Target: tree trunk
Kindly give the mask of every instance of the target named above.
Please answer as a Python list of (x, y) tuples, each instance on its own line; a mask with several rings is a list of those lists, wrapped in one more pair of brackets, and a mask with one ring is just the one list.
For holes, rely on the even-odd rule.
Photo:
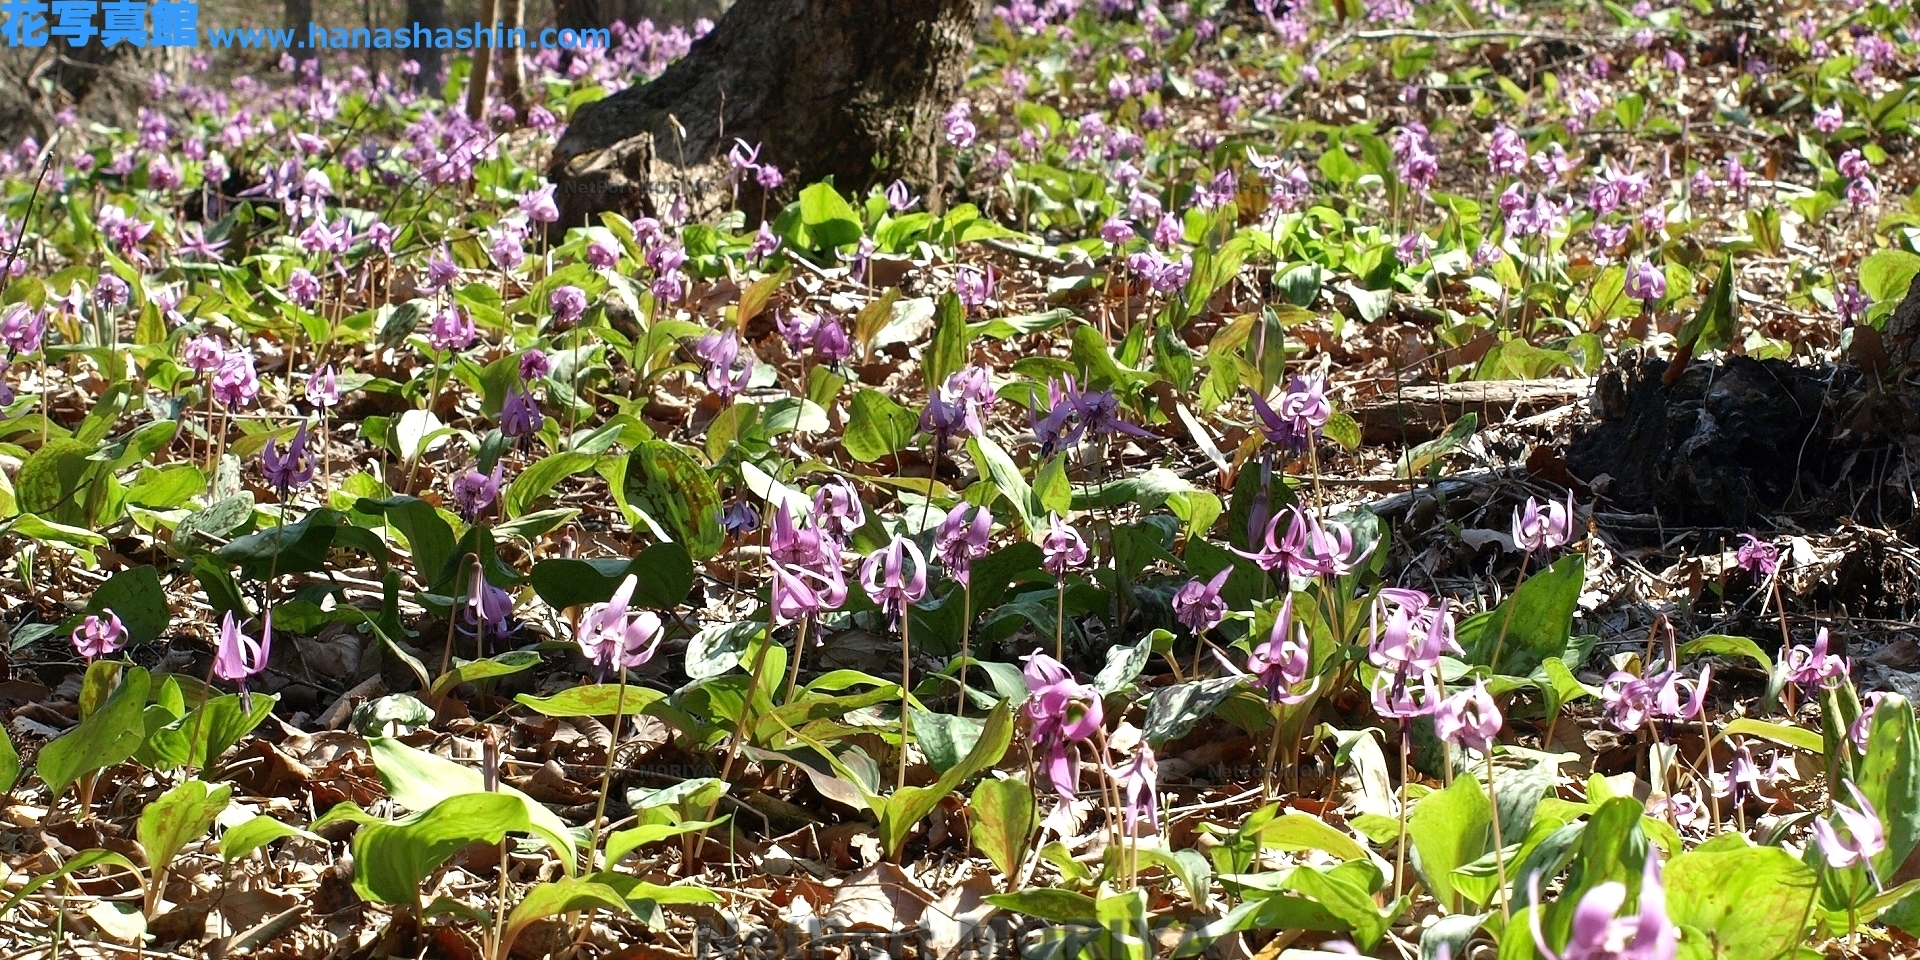
[(557, 27), (576, 29), (597, 29), (609, 27), (612, 22), (619, 21), (631, 25), (649, 19), (661, 27), (673, 25), (689, 26), (700, 17), (716, 18), (725, 12), (726, 0), (554, 0), (554, 14)]
[(316, 57), (316, 51), (311, 47), (302, 45), (308, 40), (309, 26), (314, 20), (313, 11), (313, 0), (286, 0), (284, 7), (285, 27), (293, 31), (295, 43), (291, 52), (295, 60), (303, 63)]
[[(760, 162), (776, 165), (786, 177), (785, 191), (831, 176), (843, 192), (862, 192), (873, 183), (898, 177), (936, 197), (939, 119), (961, 88), (980, 11), (978, 0), (741, 0), (689, 52), (656, 79), (580, 108), (557, 145), (550, 169), (562, 215), (555, 229), (595, 222), (600, 211), (653, 215), (683, 198), (693, 219), (707, 219), (736, 203), (726, 155), (737, 139), (761, 147)], [(750, 177), (738, 184), (738, 207), (754, 217), (774, 206)]]
[[(409, 29), (416, 23), (429, 30), (436, 30), (448, 26), (445, 0), (404, 0), (405, 27)], [(437, 47), (410, 48), (406, 53), (420, 65), (420, 73), (414, 78), (413, 87), (415, 92), (438, 91), (443, 61), (442, 55)]]
[[(481, 42), (473, 49), (466, 104), (466, 112), (469, 119), (478, 124), (484, 120), (490, 66), (493, 50), (490, 42)], [(490, 29), (496, 19), (496, 0), (482, 0), (480, 7), (480, 23)]]
[[(500, 102), (510, 105), (523, 120), (526, 106), (523, 90), (522, 56), (520, 47), (508, 41), (509, 45), (500, 50)], [(525, 26), (525, 0), (497, 0), (503, 23), (502, 37), (511, 37), (511, 32)]]

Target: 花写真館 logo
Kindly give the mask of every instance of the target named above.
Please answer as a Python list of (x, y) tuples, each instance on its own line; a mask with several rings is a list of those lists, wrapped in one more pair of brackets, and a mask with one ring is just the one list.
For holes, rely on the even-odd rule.
[(135, 46), (190, 47), (199, 45), (199, 4), (190, 0), (163, 0), (151, 4), (140, 0), (0, 0), (0, 41), (9, 47), (43, 47), (57, 39), (72, 47), (81, 47), (97, 40), (109, 48), (125, 42)]

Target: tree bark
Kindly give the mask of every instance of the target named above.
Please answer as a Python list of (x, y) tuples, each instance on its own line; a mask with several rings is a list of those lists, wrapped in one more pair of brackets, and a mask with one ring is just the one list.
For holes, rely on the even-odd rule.
[[(465, 109), (469, 120), (478, 123), (484, 120), (490, 65), (493, 53), (491, 42), (478, 44), (473, 51)], [(490, 29), (496, 18), (496, 0), (482, 0), (480, 7), (481, 23)]]
[[(683, 198), (691, 219), (706, 219), (737, 203), (726, 155), (736, 140), (761, 147), (760, 162), (776, 165), (786, 177), (785, 191), (831, 176), (842, 191), (863, 191), (874, 182), (901, 178), (937, 199), (939, 119), (961, 88), (980, 11), (979, 0), (741, 0), (681, 59), (652, 81), (580, 108), (557, 145), (549, 171), (562, 214), (556, 230), (595, 222), (600, 211), (655, 215)], [(738, 184), (737, 204), (753, 218), (775, 206), (750, 177)]]
[[(500, 51), (500, 102), (510, 105), (523, 120), (526, 106), (523, 90), (522, 54), (519, 46), (510, 44)], [(503, 23), (503, 36), (510, 36), (511, 31), (525, 27), (525, 0), (498, 0)]]
[(316, 52), (313, 48), (301, 45), (308, 40), (309, 25), (313, 22), (313, 0), (286, 0), (284, 7), (285, 27), (294, 31), (295, 44), (291, 52), (295, 60), (303, 62), (316, 58)]
[[(416, 23), (429, 30), (436, 30), (448, 26), (445, 0), (404, 0), (405, 27), (409, 29)], [(413, 81), (414, 92), (438, 91), (443, 61), (442, 55), (437, 47), (410, 48), (406, 53), (420, 65), (420, 71)]]

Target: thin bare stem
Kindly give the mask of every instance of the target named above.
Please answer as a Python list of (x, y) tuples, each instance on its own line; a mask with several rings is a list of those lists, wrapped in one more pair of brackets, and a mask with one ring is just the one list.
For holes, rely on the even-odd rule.
[(627, 687), (628, 671), (623, 662), (619, 672), (618, 697), (611, 727), (609, 745), (594, 816), (590, 828), (590, 841), (585, 851), (587, 872), (593, 872), (595, 858), (600, 839), (600, 832), (605, 812), (607, 796), (610, 790), (611, 777), (620, 741), (620, 730), (624, 716), (624, 695)]

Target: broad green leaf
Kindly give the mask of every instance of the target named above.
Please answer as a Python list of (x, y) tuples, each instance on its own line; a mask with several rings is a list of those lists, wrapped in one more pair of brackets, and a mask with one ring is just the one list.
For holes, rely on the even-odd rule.
[(1294, 852), (1313, 850), (1328, 853), (1344, 861), (1365, 860), (1368, 855), (1366, 849), (1351, 837), (1309, 813), (1295, 811), (1278, 816), (1258, 829), (1258, 836), (1261, 846)]
[(221, 784), (217, 789), (198, 779), (189, 779), (169, 790), (142, 809), (137, 828), (137, 839), (146, 855), (149, 866), (157, 874), (166, 870), (171, 862), (188, 843), (206, 833), (231, 800), (233, 784)]
[(1383, 914), (1370, 893), (1341, 878), (1308, 866), (1300, 866), (1289, 875), (1287, 884), (1290, 889), (1309, 897), (1342, 921), (1353, 934), (1361, 951), (1370, 951), (1387, 930), (1391, 914)]
[(529, 889), (524, 897), (508, 915), (499, 953), (504, 956), (511, 954), (513, 946), (528, 926), (537, 921), (566, 913), (602, 908), (617, 912), (625, 912), (629, 909), (626, 899), (612, 887), (595, 881), (568, 878), (557, 881), (540, 883)]
[(535, 591), (547, 604), (557, 610), (609, 600), (627, 576), (636, 576), (636, 587), (629, 601), (632, 606), (667, 610), (683, 602), (692, 588), (695, 576), (693, 561), (685, 546), (677, 543), (652, 544), (631, 561), (618, 558), (587, 560), (552, 558), (536, 561), (528, 578)]
[(966, 310), (955, 293), (949, 291), (938, 298), (936, 309), (937, 318), (933, 339), (922, 354), (922, 367), (923, 381), (930, 390), (943, 386), (949, 376), (966, 366), (969, 356), (970, 333), (966, 320)]
[(538, 499), (547, 495), (562, 481), (569, 477), (592, 471), (601, 458), (597, 455), (575, 450), (569, 450), (547, 456), (530, 465), (512, 481), (505, 494), (505, 503), (508, 517), (515, 518), (522, 516)]
[(1813, 870), (1782, 848), (1743, 846), (1687, 852), (1669, 860), (1664, 869), (1668, 914), (1673, 923), (1703, 931), (1715, 944), (1715, 955), (1729, 957), (1777, 957), (1802, 940), (1801, 918), (1816, 881)]
[(863, 232), (858, 216), (852, 206), (828, 182), (818, 182), (801, 189), (798, 201), (800, 222), (804, 225), (813, 249), (824, 250), (859, 242)]
[(1021, 470), (1006, 451), (990, 437), (982, 435), (968, 439), (967, 444), (976, 466), (984, 476), (990, 479), (994, 486), (1020, 516), (1026, 533), (1030, 536), (1037, 536), (1037, 532), (1045, 528), (1048, 519), (1038, 507), (1031, 488)]
[(1886, 849), (1873, 860), (1878, 877), (1892, 878), (1920, 840), (1920, 735), (1911, 701), (1897, 694), (1887, 693), (1875, 708), (1869, 728), (1867, 746), (1857, 768), (1857, 785), (1879, 815), (1883, 826)]
[(321, 842), (320, 837), (308, 831), (289, 825), (263, 813), (229, 830), (222, 837), (220, 851), (222, 858), (229, 863), (247, 856), (261, 847), (278, 840), (297, 837)]
[(629, 503), (659, 523), (697, 559), (709, 559), (718, 552), (724, 540), (724, 533), (719, 524), (722, 508), (712, 474), (681, 447), (668, 441), (648, 440), (637, 446), (629, 456), (624, 491)]
[(1455, 869), (1478, 859), (1488, 848), (1492, 807), (1479, 781), (1469, 776), (1460, 776), (1448, 788), (1428, 794), (1414, 805), (1406, 826), (1413, 862), (1433, 895), (1443, 903), (1450, 903), (1454, 896), (1452, 874)]
[(48, 743), (40, 752), (36, 770), (56, 800), (75, 781), (86, 774), (122, 763), (133, 756), (145, 738), (144, 709), (148, 699), (150, 676), (144, 668), (130, 667), (124, 670), (121, 683), (100, 707), (71, 730)]
[(1905, 296), (1916, 274), (1920, 274), (1920, 254), (1894, 249), (1883, 249), (1871, 254), (1862, 261), (1859, 268), (1859, 283), (1861, 290), (1875, 301), (1899, 301)]
[[(485, 784), (481, 773), (446, 759), (415, 749), (389, 737), (377, 737), (367, 741), (377, 770), (391, 798), (404, 809), (423, 812), (452, 797), (484, 792)], [(563, 866), (570, 871), (578, 858), (577, 848), (565, 823), (545, 806), (511, 787), (503, 785), (498, 788), (498, 795), (510, 797), (524, 808), (522, 819), (530, 826), (509, 828), (537, 832), (564, 855)]]
[(1678, 656), (1714, 655), (1746, 657), (1758, 663), (1764, 671), (1772, 672), (1773, 660), (1751, 638), (1716, 634), (1701, 636), (1680, 645), (1677, 650)]
[(1149, 699), (1142, 729), (1148, 743), (1161, 744), (1185, 736), (1195, 723), (1207, 716), (1246, 682), (1244, 678), (1228, 676), (1183, 683), (1157, 689)]
[(1195, 850), (1187, 849), (1170, 852), (1158, 848), (1142, 846), (1136, 851), (1143, 864), (1156, 864), (1166, 869), (1181, 882), (1190, 901), (1197, 905), (1205, 904), (1208, 899), (1212, 877), (1212, 868), (1205, 856)]
[(910, 706), (912, 719), (911, 726), (913, 737), (936, 771), (943, 772), (959, 764), (977, 743), (983, 728), (983, 720), (933, 712)]
[(49, 883), (63, 878), (78, 871), (104, 865), (120, 867), (133, 874), (145, 887), (145, 878), (140, 868), (123, 855), (100, 848), (92, 848), (78, 853), (54, 871), (36, 876), (29, 880), (0, 907), (0, 917), (4, 916), (21, 901), (30, 896)]
[(1723, 256), (1721, 269), (1705, 301), (1698, 312), (1683, 325), (1676, 339), (1681, 346), (1692, 345), (1697, 354), (1724, 348), (1733, 341), (1739, 305), (1734, 282), (1735, 272), (1732, 253), (1728, 252)]
[(1100, 897), (1096, 902), (1096, 920), (1101, 934), (1095, 943), (1095, 954), (1115, 960), (1148, 960), (1153, 955), (1148, 942), (1153, 935), (1147, 919), (1147, 890), (1135, 886), (1132, 890)]
[(1060, 924), (1095, 924), (1098, 920), (1097, 902), (1084, 894), (1064, 889), (1040, 887), (1010, 893), (987, 895), (986, 902), (1005, 910)]
[(591, 717), (612, 716), (617, 713), (630, 717), (639, 715), (649, 705), (666, 697), (659, 691), (629, 683), (624, 687), (624, 696), (620, 684), (603, 683), (572, 687), (548, 697), (537, 697), (530, 694), (518, 694), (516, 701), (542, 715), (554, 717)]
[(1403, 479), (1422, 476), (1442, 458), (1467, 442), (1478, 429), (1478, 413), (1466, 412), (1440, 436), (1417, 445), (1402, 456), (1395, 469), (1395, 476)]
[(855, 393), (850, 403), (848, 423), (842, 441), (849, 455), (862, 462), (871, 463), (892, 455), (909, 446), (918, 428), (919, 417), (877, 390), (864, 388)]
[(436, 680), (430, 692), (431, 696), (437, 698), (463, 684), (520, 673), (537, 665), (542, 661), (538, 652), (522, 650), (504, 653), (490, 658), (460, 662)]
[(629, 853), (643, 846), (686, 834), (707, 831), (726, 822), (727, 817), (712, 820), (693, 820), (675, 823), (651, 823), (612, 833), (606, 838), (604, 864), (610, 869)]
[[(1474, 615), (1459, 623), (1457, 638), (1472, 663), (1489, 666), (1496, 675), (1527, 677), (1550, 656), (1565, 656), (1571, 637), (1572, 620), (1584, 580), (1584, 556), (1574, 552), (1532, 575), (1494, 610)], [(1499, 663), (1491, 662), (1498, 648)]]
[(968, 806), (969, 833), (975, 847), (991, 861), (1001, 874), (1011, 881), (1022, 867), (1038, 824), (1032, 787), (1022, 780), (986, 778), (975, 789)]
[(1108, 649), (1106, 663), (1094, 678), (1093, 685), (1103, 696), (1120, 692), (1130, 686), (1139, 677), (1157, 644), (1172, 640), (1171, 632), (1156, 628), (1133, 645), (1117, 645)]
[(456, 538), (451, 526), (432, 505), (418, 498), (403, 496), (380, 500), (360, 499), (354, 509), (362, 513), (382, 515), (405, 538), (412, 555), (416, 572), (425, 580), (432, 581), (448, 566), (456, 546)]
[(277, 701), (276, 696), (256, 694), (224, 694), (207, 698), (200, 706), (151, 732), (135, 759), (161, 770), (171, 770), (189, 766), (204, 769), (211, 767), (228, 750), (259, 726), (271, 713)]
[[(367, 818), (352, 840), (355, 891), (365, 900), (417, 907), (420, 885), (452, 855), (473, 843), (499, 843), (511, 832), (543, 833), (529, 818), (528, 804), (512, 794), (479, 792), (458, 793), (392, 823)], [(338, 819), (360, 820), (342, 804), (316, 824), (315, 828)], [(575, 855), (570, 846), (566, 855), (569, 870)]]
[(17, 783), (22, 771), (21, 759), (4, 724), (0, 724), (0, 796), (10, 792)]
[(89, 614), (99, 615), (108, 610), (120, 618), (126, 628), (128, 645), (143, 644), (157, 640), (171, 623), (171, 612), (156, 568), (151, 565), (143, 565), (117, 572), (96, 590), (86, 606)]
[(204, 508), (188, 515), (174, 527), (173, 542), (182, 549), (203, 550), (239, 529), (252, 518), (255, 502), (250, 493), (242, 493), (216, 500)]
[(1760, 720), (1756, 718), (1742, 717), (1730, 721), (1722, 731), (1725, 736), (1751, 736), (1778, 744), (1804, 750), (1817, 755), (1824, 755), (1824, 742), (1820, 733), (1792, 724)]

